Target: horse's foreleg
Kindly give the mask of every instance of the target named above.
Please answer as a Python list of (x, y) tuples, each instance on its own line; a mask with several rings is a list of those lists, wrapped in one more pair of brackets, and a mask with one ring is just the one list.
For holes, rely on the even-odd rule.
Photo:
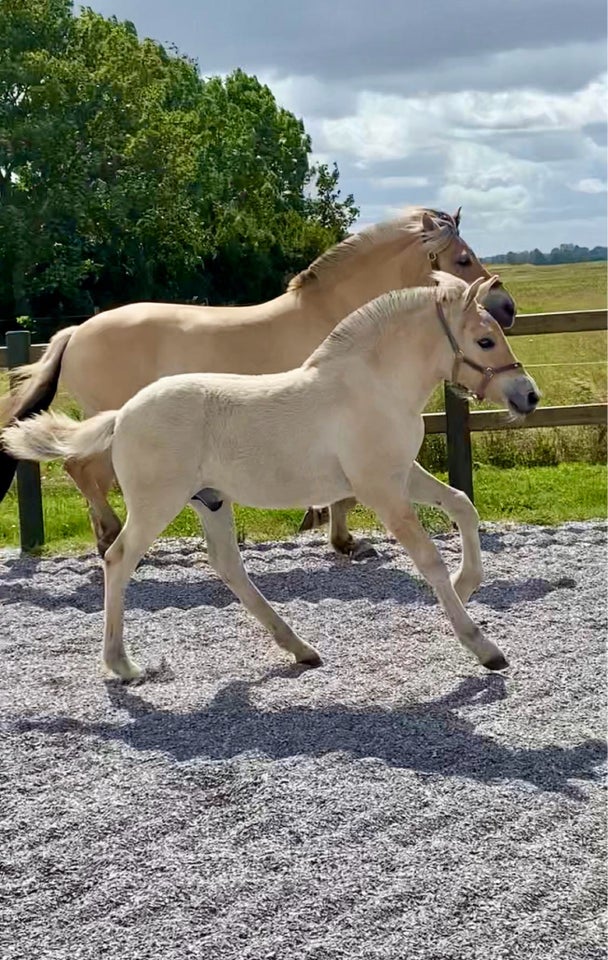
[(347, 515), (349, 510), (356, 506), (357, 502), (356, 498), (350, 497), (332, 504), (329, 509), (330, 515), (330, 541), (333, 548), (338, 552), (350, 556), (354, 561), (377, 556), (377, 551), (366, 539), (356, 540), (349, 531), (347, 523)]
[(121, 530), (121, 522), (108, 503), (107, 496), (114, 480), (114, 475), (110, 453), (106, 452), (84, 460), (66, 460), (65, 465), (66, 471), (74, 481), (89, 503), (89, 510), (92, 524), (96, 538), (98, 551), (103, 558), (110, 545), (115, 541)]
[(419, 571), (432, 587), (438, 599), (450, 620), (460, 642), (473, 653), (486, 668), (493, 670), (504, 669), (508, 664), (501, 650), (484, 636), (479, 628), (468, 615), (452, 583), (446, 566), (435, 546), (419, 521), (411, 503), (402, 501), (384, 502), (379, 497), (375, 503), (370, 502), (370, 506), (374, 507), (382, 520), (408, 552)]
[(190, 503), (198, 513), (205, 531), (207, 542), (208, 560), (218, 574), (251, 614), (272, 634), (277, 644), (294, 655), (296, 661), (316, 666), (321, 663), (319, 655), (315, 649), (297, 636), (289, 626), (276, 612), (252, 583), (244, 567), (237, 542), (231, 504), (224, 500), (219, 508), (212, 510), (196, 499)]
[(466, 603), (471, 595), (480, 585), (483, 574), (478, 530), (479, 524), (478, 513), (466, 494), (438, 480), (421, 467), (418, 463), (414, 461), (409, 477), (409, 493), (413, 501), (432, 505), (441, 508), (459, 528), (462, 548), (462, 560), (457, 570), (452, 576), (452, 583), (462, 602)]

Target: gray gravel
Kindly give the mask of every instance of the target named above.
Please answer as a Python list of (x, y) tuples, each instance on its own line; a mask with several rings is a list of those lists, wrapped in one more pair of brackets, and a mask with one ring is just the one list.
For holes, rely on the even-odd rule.
[[(1, 571), (0, 958), (268, 960), (524, 960), (594, 960), (607, 956), (601, 917), (605, 907), (605, 756), (606, 524), (592, 521), (555, 528), (490, 526), (482, 536), (486, 581), (471, 605), (473, 615), (505, 650), (513, 665), (507, 677), (487, 674), (457, 645), (441, 612), (394, 541), (376, 536), (382, 559), (355, 566), (332, 555), (321, 537), (244, 548), (246, 564), (263, 592), (323, 654), (325, 666), (317, 670), (295, 669), (206, 567), (200, 541), (160, 541), (137, 572), (128, 594), (127, 631), (141, 662), (169, 664), (159, 681), (128, 687), (102, 682), (97, 663), (102, 624), (102, 577), (96, 557), (24, 559), (4, 554)], [(436, 538), (450, 565), (458, 561), (458, 539), (450, 535)]]

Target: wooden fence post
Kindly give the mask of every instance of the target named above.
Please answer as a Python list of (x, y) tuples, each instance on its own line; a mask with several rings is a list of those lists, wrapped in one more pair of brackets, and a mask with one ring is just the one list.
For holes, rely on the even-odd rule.
[(473, 503), (474, 498), (473, 489), (472, 454), (470, 434), (469, 407), (468, 400), (459, 397), (450, 384), (446, 383), (444, 387), (448, 468), (450, 485), (466, 493)]
[[(44, 544), (44, 529), (39, 464), (35, 462), (20, 461), (17, 470), (17, 484), (21, 548), (23, 552), (32, 552)], [(30, 363), (30, 333), (26, 331), (15, 331), (6, 333), (7, 365), (9, 369)]]

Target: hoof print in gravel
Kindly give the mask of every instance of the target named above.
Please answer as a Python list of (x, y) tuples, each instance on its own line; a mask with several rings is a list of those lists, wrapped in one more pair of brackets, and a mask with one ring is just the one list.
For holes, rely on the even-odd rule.
[(571, 589), (576, 587), (576, 582), (573, 578), (567, 577), (563, 577), (554, 581), (554, 587), (560, 589)]
[(149, 666), (144, 669), (142, 676), (133, 682), (134, 685), (138, 685), (144, 682), (149, 681), (160, 683), (175, 681), (176, 674), (163, 656), (156, 666)]

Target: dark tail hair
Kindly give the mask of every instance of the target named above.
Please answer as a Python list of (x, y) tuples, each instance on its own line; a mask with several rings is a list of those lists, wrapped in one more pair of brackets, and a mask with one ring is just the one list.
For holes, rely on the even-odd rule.
[[(36, 362), (11, 371), (11, 378), (18, 383), (17, 390), (9, 395), (0, 405), (0, 427), (15, 420), (21, 420), (48, 409), (57, 392), (63, 354), (71, 337), (77, 328), (73, 326), (62, 330), (54, 335), (40, 360)], [(0, 447), (0, 502), (4, 499), (14, 477), (18, 461)]]

